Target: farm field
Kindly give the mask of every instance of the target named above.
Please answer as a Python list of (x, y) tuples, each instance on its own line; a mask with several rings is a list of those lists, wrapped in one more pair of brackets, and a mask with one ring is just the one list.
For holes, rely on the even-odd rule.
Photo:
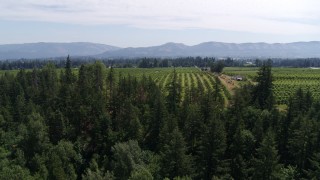
[[(320, 99), (320, 69), (302, 68), (272, 68), (274, 89), (277, 104), (286, 104), (290, 96), (300, 87), (305, 90), (310, 90), (315, 99)], [(178, 67), (176, 70), (178, 80), (181, 86), (181, 93), (183, 98), (185, 93), (193, 87), (198, 87), (206, 91), (214, 89), (215, 79), (214, 75), (208, 72), (204, 72), (195, 67), (185, 68)], [(115, 78), (118, 79), (120, 75), (122, 76), (126, 76), (130, 75), (141, 79), (144, 75), (147, 77), (151, 77), (163, 91), (166, 91), (166, 87), (173, 75), (173, 68), (115, 68)], [(245, 81), (237, 82), (239, 85), (247, 83), (249, 81), (253, 82), (259, 68), (253, 67), (225, 67), (223, 73), (224, 74), (230, 76), (240, 75), (245, 77)], [(7, 73), (16, 75), (20, 70), (2, 70), (0, 73), (1, 76)], [(229, 98), (231, 93), (223, 86), (224, 97)], [(78, 68), (73, 69), (74, 74), (78, 74)], [(57, 69), (57, 73), (61, 72), (62, 69)]]
[[(315, 99), (320, 99), (320, 69), (302, 68), (272, 68), (273, 79), (274, 89), (274, 93), (276, 98), (277, 104), (285, 104), (288, 100), (291, 95), (300, 87), (304, 90), (310, 90), (312, 94)], [(224, 69), (223, 73), (230, 76), (240, 75), (252, 81), (257, 74), (258, 68), (242, 67), (228, 67)], [(246, 81), (241, 83), (248, 82)]]
[[(183, 97), (187, 90), (191, 89), (193, 87), (198, 87), (204, 91), (213, 90), (215, 82), (215, 78), (213, 74), (208, 72), (204, 72), (194, 67), (189, 68), (176, 68), (177, 77), (181, 88), (181, 93)], [(114, 68), (116, 79), (121, 75), (126, 76), (130, 75), (139, 78), (143, 77), (144, 75), (147, 77), (151, 77), (162, 90), (166, 92), (166, 86), (170, 81), (173, 75), (174, 68)]]
[[(194, 67), (190, 67), (186, 68), (178, 67), (176, 70), (178, 80), (181, 87), (181, 92), (182, 98), (185, 93), (193, 87), (198, 87), (204, 91), (213, 90), (215, 82), (215, 78), (213, 74), (208, 72), (204, 72), (199, 69)], [(174, 68), (168, 68), (114, 68), (114, 72), (116, 81), (118, 80), (119, 76), (129, 76), (129, 75), (139, 78), (137, 79), (144, 77), (142, 76), (151, 77), (162, 90), (162, 91), (166, 92), (166, 86), (170, 81), (173, 75)], [(0, 72), (0, 76), (4, 75), (6, 72), (10, 74), (16, 75), (20, 70), (4, 70)], [(77, 75), (79, 70), (78, 68), (73, 68), (72, 70), (75, 75)], [(64, 69), (57, 69), (57, 72), (59, 73)], [(111, 70), (107, 67), (107, 73)], [(29, 69), (25, 71), (33, 71)], [(223, 92), (227, 90), (222, 89)]]

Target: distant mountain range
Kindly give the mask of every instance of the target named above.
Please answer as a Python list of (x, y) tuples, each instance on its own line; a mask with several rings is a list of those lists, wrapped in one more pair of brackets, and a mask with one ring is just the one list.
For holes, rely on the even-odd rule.
[(0, 60), (7, 59), (19, 59), (23, 58), (28, 59), (49, 58), (56, 57), (64, 57), (68, 55), (73, 56), (91, 56), (107, 52), (107, 51), (111, 51), (120, 49), (120, 48), (112, 46), (101, 44), (81, 42), (67, 43), (45, 43), (42, 42), (38, 43), (34, 43), (16, 44), (0, 45)]
[(68, 55), (73, 56), (88, 56), (96, 58), (126, 58), (149, 57), (183, 57), (187, 56), (218, 57), (249, 58), (311, 58), (315, 57), (320, 58), (320, 41), (312, 41), (310, 42), (276, 43), (272, 44), (264, 43), (239, 43), (207, 42), (192, 46), (188, 46), (180, 43), (168, 43), (158, 46), (131, 48), (121, 48), (113, 46), (101, 44), (80, 42), (70, 43), (36, 43), (18, 44), (0, 45), (0, 60), (9, 59), (18, 59), (22, 58), (31, 59), (36, 59), (56, 57), (63, 57)]

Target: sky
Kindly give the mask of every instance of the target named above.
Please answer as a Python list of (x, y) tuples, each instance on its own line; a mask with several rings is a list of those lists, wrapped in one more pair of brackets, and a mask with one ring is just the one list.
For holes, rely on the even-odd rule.
[(0, 44), (7, 44), (41, 42), (90, 42), (107, 44), (122, 47), (138, 47), (158, 45), (170, 42), (182, 43), (192, 45), (210, 41), (241, 43), (252, 42), (280, 43), (302, 41), (320, 41), (320, 0), (314, 0), (0, 0)]

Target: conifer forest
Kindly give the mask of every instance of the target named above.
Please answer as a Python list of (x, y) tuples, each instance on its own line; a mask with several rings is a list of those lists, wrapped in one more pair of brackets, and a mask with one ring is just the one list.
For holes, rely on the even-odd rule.
[(20, 70), (15, 73), (2, 73), (0, 79), (0, 179), (12, 179), (103, 180), (150, 180), (229, 179), (241, 180), (254, 179), (260, 180), (320, 179), (320, 101), (314, 98), (311, 90), (300, 88), (294, 89), (294, 93), (285, 102), (287, 108), (279, 108), (275, 98), (271, 61), (262, 61), (251, 83), (244, 84), (231, 94), (227, 94), (225, 88), (215, 74), (221, 73), (223, 67), (216, 67), (218, 72), (203, 72), (203, 74), (179, 73), (177, 68), (172, 68), (164, 78), (155, 78), (145, 74), (138, 77), (133, 73), (118, 73), (117, 68), (109, 67), (98, 61), (80, 65), (75, 69), (69, 56), (60, 69), (54, 64), (48, 63), (42, 67), (29, 70)]

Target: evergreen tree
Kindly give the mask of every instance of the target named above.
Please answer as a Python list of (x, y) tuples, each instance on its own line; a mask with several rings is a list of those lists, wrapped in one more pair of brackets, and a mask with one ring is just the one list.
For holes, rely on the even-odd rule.
[(187, 112), (185, 112), (186, 118), (184, 119), (183, 120), (184, 127), (183, 132), (184, 136), (186, 139), (187, 144), (189, 148), (189, 152), (193, 154), (196, 152), (199, 145), (202, 134), (203, 133), (204, 125), (199, 107), (195, 104), (191, 104), (187, 109)]
[(200, 148), (197, 159), (198, 169), (197, 171), (202, 179), (209, 179), (214, 176), (218, 177), (222, 177), (228, 173), (226, 161), (225, 162), (224, 158), (226, 147), (226, 134), (223, 122), (219, 119), (212, 117), (207, 127), (205, 127), (203, 133), (202, 131)]
[(262, 109), (266, 109), (270, 110), (273, 108), (274, 102), (274, 98), (272, 89), (273, 85), (272, 83), (271, 60), (267, 60), (269, 61), (263, 63), (263, 64), (259, 70), (258, 75), (256, 79), (257, 84), (258, 83), (254, 89), (253, 94), (253, 101), (257, 106), (258, 108)]
[(264, 138), (262, 142), (260, 147), (257, 150), (257, 156), (255, 160), (255, 168), (253, 178), (256, 179), (263, 179), (268, 180), (275, 179), (279, 179), (280, 176), (279, 171), (281, 166), (278, 161), (279, 159), (278, 152), (276, 148), (275, 141), (272, 133), (268, 132)]
[[(0, 178), (6, 179), (169, 179), (319, 179), (320, 117), (320, 103), (314, 99), (310, 91), (299, 88), (289, 100), (287, 109), (283, 110), (274, 107), (272, 95), (272, 85), (271, 66), (266, 62), (259, 71), (256, 85), (247, 85), (240, 87), (225, 107), (220, 81), (216, 78), (216, 83), (206, 93), (202, 86), (195, 86), (195, 79), (191, 77), (191, 86), (185, 89), (181, 95), (181, 73), (173, 70), (165, 90), (161, 89), (151, 77), (138, 77), (128, 74), (116, 76), (112, 67), (107, 75), (105, 65), (115, 64), (112, 60), (80, 66), (78, 74), (73, 72), (70, 57), (65, 61), (46, 65), (43, 69), (21, 70), (15, 76), (9, 71), (0, 76)], [(146, 58), (147, 65), (152, 66), (159, 60), (159, 66), (169, 63), (175, 65), (193, 65), (188, 62), (168, 60), (150, 59)], [(199, 58), (185, 58), (201, 67), (213, 61), (210, 57), (205, 60)], [(65, 67), (59, 74), (56, 67)], [(227, 64), (239, 63), (227, 60)], [(127, 60), (118, 66), (126, 66)], [(78, 66), (77, 59), (72, 64)], [(141, 60), (132, 60), (137, 64)]]
[(231, 161), (230, 163), (231, 173), (232, 177), (239, 179), (247, 179), (251, 177), (252, 176), (253, 168), (253, 156), (255, 152), (254, 150), (256, 141), (255, 138), (252, 133), (248, 130), (243, 129), (240, 125), (239, 127), (234, 135), (234, 140), (231, 145), (230, 150), (230, 157)]
[(298, 171), (301, 173), (305, 170), (308, 169), (308, 159), (311, 159), (312, 153), (312, 151), (315, 145), (316, 141), (316, 136), (317, 134), (315, 133), (317, 128), (314, 121), (312, 120), (307, 119), (300, 116), (300, 117), (296, 118), (292, 124), (290, 128), (291, 132), (289, 136), (288, 143), (288, 151), (290, 156), (289, 156), (291, 161), (290, 162), (297, 166)]
[[(73, 120), (75, 113), (74, 107), (76, 102), (75, 101), (75, 95), (74, 91), (75, 79), (76, 79), (72, 71), (71, 59), (70, 58), (68, 54), (68, 56), (65, 65), (64, 71), (62, 71), (60, 76), (61, 82), (61, 86), (59, 94), (60, 98), (60, 107), (64, 107), (60, 109), (61, 113), (65, 116), (65, 120), (73, 122), (75, 120)], [(68, 125), (70, 124), (65, 124), (66, 127), (70, 126)]]
[(174, 178), (172, 177), (178, 176), (191, 175), (192, 173), (191, 165), (192, 165), (191, 159), (190, 155), (186, 154), (187, 152), (185, 142), (181, 133), (176, 127), (168, 136), (168, 139), (165, 140), (160, 153), (162, 157), (162, 161), (161, 168), (162, 176), (165, 177)]
[(47, 127), (42, 116), (37, 113), (33, 113), (27, 117), (28, 121), (26, 125), (27, 126), (21, 125), (20, 126), (20, 132), (23, 137), (24, 137), (21, 142), (20, 142), (26, 156), (26, 158), (30, 158), (31, 159), (34, 155), (38, 153), (40, 154), (48, 150), (49, 146), (49, 139), (48, 134)]
[(82, 175), (82, 179), (85, 180), (114, 180), (115, 178), (112, 172), (102, 169), (99, 168), (98, 164), (94, 158), (90, 163), (89, 167), (84, 171), (86, 172)]
[(168, 109), (169, 113), (173, 113), (176, 114), (178, 110), (179, 105), (181, 96), (180, 91), (181, 93), (181, 88), (179, 83), (178, 83), (176, 70), (174, 68), (173, 75), (171, 82), (167, 85), (168, 92), (167, 101)]
[(218, 61), (214, 63), (213, 63), (210, 68), (212, 72), (219, 73), (221, 73), (223, 70), (224, 66), (224, 62), (222, 61)]
[(107, 96), (110, 102), (111, 98), (112, 96), (113, 98), (114, 87), (115, 89), (114, 85), (115, 87), (115, 80), (114, 69), (115, 68), (111, 67), (108, 73), (107, 78), (107, 92), (108, 92)]
[(0, 147), (0, 177), (3, 179), (12, 179), (16, 180), (21, 179), (26, 179), (28, 180), (35, 179), (30, 175), (30, 171), (26, 168), (22, 166), (16, 164), (12, 161), (10, 161), (10, 153), (6, 150), (4, 148)]
[(58, 110), (54, 112), (50, 109), (49, 109), (48, 117), (48, 121), (49, 131), (50, 141), (55, 144), (59, 143), (57, 142), (59, 141), (65, 137), (67, 128), (66, 129), (66, 124), (65, 119), (62, 113)]
[(131, 174), (129, 178), (129, 180), (152, 180), (154, 179), (151, 173), (145, 168), (141, 167), (142, 168), (138, 168), (134, 170)]
[(80, 164), (80, 158), (74, 148), (73, 144), (67, 141), (60, 141), (57, 145), (51, 148), (48, 153), (48, 161), (49, 179), (77, 179), (77, 166), (79, 162)]
[(155, 92), (154, 99), (152, 103), (151, 118), (150, 126), (148, 130), (146, 130), (145, 144), (149, 149), (154, 151), (154, 150), (158, 151), (159, 150), (160, 134), (161, 129), (164, 125), (165, 119), (168, 115), (167, 108), (166, 110), (164, 99), (159, 89), (158, 88)]
[(73, 81), (73, 76), (71, 66), (71, 60), (69, 54), (66, 61), (65, 72), (65, 80), (66, 84), (71, 84)]
[(130, 141), (123, 143), (119, 143), (115, 144), (112, 148), (112, 151), (114, 155), (114, 160), (112, 163), (113, 171), (117, 179), (129, 179), (129, 177), (133, 179), (135, 179), (141, 177), (147, 177), (152, 179), (152, 169), (149, 167), (152, 167), (151, 163), (148, 158), (147, 159), (149, 153), (146, 152), (141, 150), (140, 146), (138, 145), (137, 141), (134, 141), (130, 140)]
[(314, 154), (309, 160), (309, 161), (311, 165), (311, 167), (307, 170), (305, 170), (308, 178), (311, 179), (319, 179), (320, 177), (320, 154), (318, 153), (314, 153)]

